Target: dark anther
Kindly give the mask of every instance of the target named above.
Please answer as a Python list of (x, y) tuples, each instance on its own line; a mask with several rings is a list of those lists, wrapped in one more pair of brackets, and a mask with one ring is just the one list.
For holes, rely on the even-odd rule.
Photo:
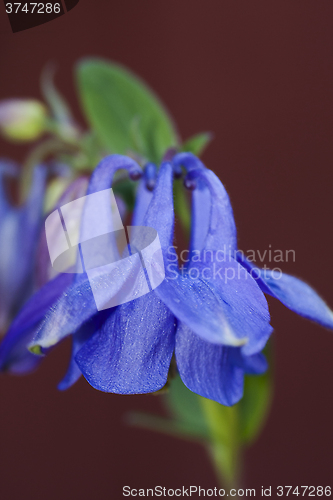
[(147, 190), (152, 191), (154, 190), (155, 185), (155, 181), (154, 179), (151, 179), (147, 180), (145, 185), (146, 185)]
[(147, 163), (144, 168), (144, 175), (146, 188), (150, 191), (153, 191), (156, 182), (157, 168), (155, 164), (151, 163)]
[(184, 180), (184, 187), (189, 190), (192, 191), (196, 189), (196, 181), (193, 179), (186, 177)]
[(133, 170), (129, 172), (129, 177), (134, 181), (135, 181), (139, 180), (142, 176), (142, 171), (140, 170)]
[(182, 179), (183, 173), (182, 169), (180, 165), (173, 165), (173, 170), (175, 180), (176, 179), (180, 179), (181, 177)]

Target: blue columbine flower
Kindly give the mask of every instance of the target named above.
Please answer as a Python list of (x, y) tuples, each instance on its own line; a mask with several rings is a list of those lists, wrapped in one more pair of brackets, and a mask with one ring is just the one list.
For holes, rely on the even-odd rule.
[(20, 171), (16, 165), (8, 161), (0, 161), (0, 246), (1, 250), (0, 261), (0, 334), (5, 332), (13, 318), (18, 312), (25, 301), (33, 291), (37, 247), (42, 224), (42, 218), (46, 173), (43, 167), (37, 167), (34, 171), (30, 192), (25, 203), (20, 206), (14, 206), (8, 198), (5, 187), (6, 179), (18, 179)]
[[(276, 286), (268, 279), (264, 282), (257, 273), (253, 276), (248, 262), (238, 255), (235, 223), (228, 195), (218, 178), (193, 155), (183, 153), (175, 156), (172, 163), (166, 162), (161, 165), (157, 178), (151, 165), (145, 172), (145, 177), (139, 186), (133, 223), (154, 228), (158, 233), (163, 253), (166, 278), (155, 290), (137, 299), (102, 312), (97, 311), (88, 279), (86, 274), (77, 275), (48, 312), (49, 303), (38, 307), (39, 296), (32, 298), (15, 322), (22, 323), (22, 314), (30, 317), (35, 326), (39, 325), (30, 348), (46, 350), (68, 335), (73, 334), (73, 351), (69, 370), (61, 385), (62, 390), (72, 384), (82, 373), (92, 386), (102, 391), (126, 394), (154, 392), (163, 387), (167, 380), (171, 359), (174, 353), (180, 375), (185, 385), (194, 392), (228, 406), (236, 403), (242, 397), (244, 373), (262, 373), (266, 368), (266, 362), (261, 352), (272, 331), (267, 303), (263, 293), (273, 294), (298, 313), (333, 328), (333, 314), (313, 290), (295, 278), (283, 278), (284, 285)], [(171, 249), (174, 237), (173, 174), (182, 164), (188, 172), (184, 184), (193, 191), (190, 257), (186, 271), (178, 269)], [(109, 188), (116, 169), (125, 168), (136, 178), (139, 166), (131, 159), (116, 154), (102, 161), (93, 174), (88, 190), (88, 194)], [(235, 251), (238, 261), (223, 252), (224, 247)], [(40, 320), (47, 311), (46, 319)]]
[[(172, 356), (175, 350), (178, 367), (184, 381), (193, 390), (225, 404), (233, 404), (241, 397), (244, 372), (262, 372), (266, 366), (264, 359), (259, 353), (271, 332), (267, 303), (255, 281), (244, 272), (235, 286), (225, 284), (223, 280), (215, 286), (202, 278), (192, 279), (190, 273), (174, 277), (168, 265), (168, 248), (172, 245), (174, 220), (172, 191), (173, 169), (171, 163), (164, 163), (161, 168), (153, 194), (140, 185), (134, 217), (135, 221), (156, 229), (164, 252), (167, 276), (163, 284), (150, 294), (105, 312), (99, 328), (93, 332), (90, 339), (82, 343), (83, 327), (92, 326), (85, 323), (101, 317), (96, 308), (88, 280), (84, 275), (78, 276), (73, 284), (55, 305), (35, 337), (33, 344), (47, 349), (69, 334), (75, 332), (73, 339), (73, 356), (69, 375), (61, 385), (63, 389), (68, 380), (73, 381), (81, 371), (92, 385), (101, 390), (126, 394), (135, 393), (154, 392), (165, 385)], [(109, 187), (115, 168), (135, 169), (135, 163), (123, 157), (111, 157), (98, 167), (93, 175), (88, 194)], [(186, 344), (192, 335), (194, 352), (201, 350), (206, 359), (205, 367), (214, 366), (216, 371), (206, 374), (201, 388), (192, 387), (186, 380), (189, 376), (185, 350), (192, 353)], [(190, 369), (196, 371), (202, 361), (194, 356)], [(204, 248), (215, 250), (212, 241), (208, 238)], [(243, 268), (234, 260), (231, 264), (238, 272)], [(214, 212), (211, 219), (212, 231), (218, 214)], [(219, 264), (218, 273), (225, 271), (225, 264)], [(228, 198), (220, 183), (221, 192), (217, 195)], [(229, 235), (223, 231), (217, 233), (218, 238)], [(203, 347), (212, 348), (212, 352), (204, 352)], [(213, 363), (214, 355), (217, 361), (221, 356), (221, 362)], [(219, 206), (214, 198), (214, 207)], [(199, 237), (194, 230), (194, 239)], [(215, 175), (214, 181), (219, 182)]]

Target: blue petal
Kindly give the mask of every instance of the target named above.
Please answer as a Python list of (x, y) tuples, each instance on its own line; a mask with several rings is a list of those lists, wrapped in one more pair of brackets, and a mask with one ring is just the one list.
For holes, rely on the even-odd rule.
[[(212, 198), (206, 182), (198, 182), (197, 188), (192, 193), (191, 233), (190, 244), (190, 258), (192, 257), (194, 252), (201, 251), (204, 247), (205, 240), (206, 240), (210, 222), (211, 206)], [(189, 172), (192, 170), (201, 169), (205, 169), (205, 167), (201, 160), (191, 153), (178, 153), (173, 159), (173, 164), (176, 168), (180, 168), (182, 166)]]
[(85, 343), (76, 356), (76, 361), (81, 371), (89, 383), (95, 388), (102, 391), (123, 394), (133, 394), (155, 392), (164, 386), (167, 380), (168, 372), (174, 346), (175, 319), (167, 308), (154, 294), (150, 293), (115, 309), (100, 329), (90, 340)]
[(262, 270), (258, 269), (241, 254), (237, 257), (244, 266), (256, 279), (258, 284), (264, 292), (269, 294), (282, 302), (287, 307), (298, 314), (306, 318), (316, 322), (327, 328), (333, 329), (333, 312), (314, 290), (308, 285), (299, 279), (284, 273), (279, 273), (266, 269)]
[(13, 208), (9, 202), (5, 186), (5, 181), (6, 177), (17, 178), (19, 174), (19, 167), (14, 162), (5, 159), (1, 159), (0, 162), (0, 221), (2, 221), (4, 216), (7, 212)]
[(89, 184), (87, 193), (88, 195), (109, 188), (112, 184), (115, 173), (119, 170), (124, 169), (128, 171), (130, 176), (131, 175), (142, 172), (142, 170), (138, 164), (135, 161), (128, 157), (121, 155), (114, 154), (106, 157), (100, 162), (92, 174)]
[(237, 346), (245, 344), (248, 340), (244, 336), (244, 332), (240, 332), (239, 338), (230, 329), (226, 323), (225, 314), (223, 303), (213, 287), (209, 286), (204, 279), (191, 279), (187, 274), (181, 275), (176, 268), (173, 271), (168, 264), (169, 270), (167, 270), (166, 279), (153, 291), (168, 307), (178, 319), (184, 323), (203, 339), (216, 344), (221, 344)]
[(0, 370), (21, 373), (31, 370), (40, 362), (41, 358), (32, 354), (28, 351), (27, 346), (32, 339), (36, 329), (39, 324), (43, 319), (45, 315), (57, 299), (70, 284), (74, 275), (66, 274), (61, 274), (48, 283), (33, 296), (27, 302), (13, 322), (9, 330), (0, 345)]
[[(237, 233), (232, 209), (228, 195), (223, 185), (216, 175), (211, 171), (207, 169), (198, 169), (189, 171), (187, 177), (190, 179), (195, 179), (199, 182), (198, 189), (201, 190), (203, 185), (209, 189), (210, 194), (209, 209), (210, 209), (208, 221), (203, 222), (201, 218), (196, 217), (196, 213), (202, 209), (201, 203), (208, 203), (207, 193), (193, 197), (193, 212), (195, 217), (192, 235), (192, 250), (195, 250), (194, 245), (198, 245), (197, 251), (203, 248), (210, 250), (219, 250), (233, 254), (237, 247)], [(204, 241), (200, 241), (197, 233), (206, 235)], [(205, 229), (200, 225), (204, 224)], [(204, 218), (207, 219), (207, 214)]]
[[(85, 377), (92, 386), (102, 391), (126, 394), (154, 392), (164, 386), (167, 379), (170, 362), (174, 348), (175, 319), (173, 315), (163, 303), (151, 292), (146, 295), (128, 303), (119, 306), (115, 309), (101, 328), (81, 349), (76, 357), (76, 361)], [(172, 197), (172, 183), (173, 171), (170, 163), (164, 163), (161, 167), (153, 195), (144, 219), (144, 225), (157, 229), (162, 248), (168, 247), (172, 243), (174, 219)]]
[(205, 168), (205, 166), (198, 157), (197, 157), (192, 153), (187, 152), (183, 152), (177, 154), (173, 157), (172, 162), (175, 167), (184, 167), (188, 172), (195, 169)]
[(67, 336), (74, 333), (87, 321), (98, 312), (89, 281), (86, 273), (75, 275), (75, 280), (52, 306), (49, 310), (29, 346), (30, 349), (37, 346), (44, 348), (48, 348), (54, 345)]
[(202, 183), (197, 186), (197, 187), (192, 193), (191, 229), (190, 244), (190, 261), (194, 257), (196, 253), (201, 252), (204, 248), (209, 229), (211, 210), (211, 195), (207, 186)]
[(157, 166), (153, 163), (148, 163), (145, 165), (144, 172), (144, 179), (146, 188), (151, 191), (154, 189), (156, 181), (157, 173)]
[(150, 203), (149, 208), (144, 219), (144, 224), (145, 226), (154, 228), (158, 233), (162, 249), (166, 249), (172, 244), (174, 232), (174, 218), (173, 195), (172, 187), (173, 179), (173, 169), (171, 163), (165, 162), (161, 165), (152, 199)]
[(140, 181), (136, 197), (136, 201), (133, 213), (132, 224), (133, 225), (139, 226), (143, 225), (144, 219), (148, 208), (153, 196), (153, 192), (148, 190), (145, 184), (145, 180)]
[(184, 323), (194, 332), (204, 340), (217, 344), (222, 344), (232, 346), (242, 346), (242, 352), (246, 355), (251, 355), (261, 351), (272, 331), (266, 299), (255, 281), (236, 261), (222, 253), (202, 252), (200, 262), (192, 262), (188, 272), (181, 275), (174, 265), (169, 263), (166, 270), (166, 279), (155, 291), (178, 319)]
[(251, 356), (244, 356), (243, 354), (243, 365), (242, 365), (245, 373), (249, 374), (258, 375), (262, 374), (266, 372), (268, 368), (268, 363), (263, 353), (259, 353)]
[(177, 366), (183, 383), (193, 392), (224, 405), (229, 406), (233, 405), (239, 401), (243, 394), (244, 373), (243, 369), (233, 363), (233, 351), (235, 348), (214, 345), (201, 339), (196, 335), (184, 324), (179, 323), (176, 334), (176, 346), (175, 350)]
[(245, 373), (250, 374), (257, 375), (262, 374), (266, 372), (268, 368), (268, 364), (266, 359), (263, 353), (253, 354), (255, 355), (247, 356), (242, 354), (241, 349), (232, 349), (232, 353), (233, 357), (232, 356), (233, 363), (243, 369)]

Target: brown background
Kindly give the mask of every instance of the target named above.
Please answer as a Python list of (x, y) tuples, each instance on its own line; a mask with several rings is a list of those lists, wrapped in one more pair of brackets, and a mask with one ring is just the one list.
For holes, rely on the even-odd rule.
[[(0, 11), (0, 98), (15, 96), (39, 96), (39, 75), (45, 63), (51, 60), (58, 62), (57, 82), (72, 104), (79, 119), (72, 74), (73, 63), (86, 54), (104, 56), (125, 64), (140, 75), (156, 90), (173, 114), (183, 137), (202, 130), (213, 130), (216, 138), (204, 156), (208, 166), (218, 173), (230, 193), (238, 226), (240, 247), (244, 249), (295, 249), (297, 262), (283, 264), (284, 270), (306, 279), (333, 305), (332, 276), (333, 240), (332, 236), (333, 82), (333, 5), (331, 0), (237, 0), (122, 1), (82, 0), (70, 13), (45, 25), (12, 35), (2, 4)], [(82, 380), (66, 393), (58, 393), (55, 385), (65, 371), (69, 347), (64, 345), (53, 352), (38, 372), (25, 378), (0, 377), (1, 409), (0, 498), (64, 500), (120, 499), (123, 484), (133, 487), (196, 485), (213, 488), (216, 481), (205, 452), (197, 445), (128, 427), (121, 422), (125, 411), (132, 409), (161, 411), (160, 400), (151, 396), (124, 397), (98, 393)], [(245, 486), (259, 489), (262, 485), (332, 485), (333, 433), (332, 377), (333, 337), (331, 333), (298, 317), (273, 300), (270, 302), (276, 349), (276, 379), (274, 405), (260, 440), (246, 454)], [(0, 142), (1, 156), (8, 155), (21, 160), (26, 150)]]

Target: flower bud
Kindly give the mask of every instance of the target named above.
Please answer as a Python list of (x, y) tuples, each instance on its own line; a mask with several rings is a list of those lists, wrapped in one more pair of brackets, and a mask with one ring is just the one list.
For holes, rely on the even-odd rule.
[(40, 101), (31, 99), (8, 99), (6, 100), (0, 101), (0, 131), (2, 135), (11, 140), (19, 142), (32, 141), (38, 139), (46, 129), (47, 108)]

